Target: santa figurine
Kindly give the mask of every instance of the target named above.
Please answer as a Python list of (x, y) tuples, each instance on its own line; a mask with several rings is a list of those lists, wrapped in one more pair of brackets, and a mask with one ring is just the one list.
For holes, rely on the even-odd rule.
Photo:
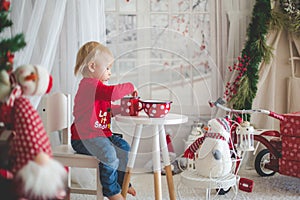
[(5, 129), (11, 130), (15, 133), (9, 143), (8, 158), (8, 164), (6, 169), (0, 169), (0, 178), (11, 180), (11, 185), (10, 192), (6, 192), (7, 197), (1, 195), (1, 199), (38, 199), (42, 200), (59, 199), (63, 199), (66, 195), (66, 185), (67, 171), (61, 164), (52, 158), (52, 152), (49, 140), (39, 115), (26, 96), (42, 95), (49, 92), (52, 86), (52, 78), (46, 70), (40, 66), (30, 65), (24, 65), (19, 67), (13, 72), (8, 72), (5, 70), (0, 71), (0, 121)]
[(210, 178), (215, 178), (224, 176), (230, 173), (232, 165), (230, 150), (228, 143), (230, 138), (230, 124), (226, 118), (221, 118), (211, 119), (208, 123), (208, 129), (204, 136), (204, 137), (199, 138), (186, 149), (184, 153), (184, 157), (195, 159), (195, 168), (198, 175)]

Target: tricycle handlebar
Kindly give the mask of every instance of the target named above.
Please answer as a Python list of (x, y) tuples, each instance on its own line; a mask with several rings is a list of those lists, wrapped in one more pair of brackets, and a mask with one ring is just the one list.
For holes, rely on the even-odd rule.
[(209, 101), (210, 108), (215, 106), (224, 110), (228, 112), (235, 113), (245, 114), (260, 113), (265, 114), (281, 121), (285, 120), (284, 119), (284, 116), (271, 111), (260, 109), (241, 110), (232, 109), (225, 106), (222, 104), (226, 104), (225, 103), (220, 97), (217, 101), (213, 102), (214, 101)]
[(284, 116), (271, 111), (270, 112), (269, 116), (270, 116), (279, 120), (282, 121), (284, 120)]

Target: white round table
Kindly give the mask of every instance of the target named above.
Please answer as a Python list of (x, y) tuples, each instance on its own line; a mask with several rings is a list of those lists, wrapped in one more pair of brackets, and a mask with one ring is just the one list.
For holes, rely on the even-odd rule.
[(163, 118), (150, 118), (142, 112), (139, 116), (128, 116), (116, 115), (115, 119), (116, 121), (135, 125), (135, 130), (131, 146), (131, 150), (129, 156), (127, 167), (122, 188), (122, 194), (126, 199), (131, 172), (133, 168), (136, 157), (139, 144), (141, 136), (143, 125), (151, 125), (153, 128), (153, 138), (152, 155), (153, 163), (155, 195), (155, 200), (161, 200), (162, 198), (161, 182), (160, 149), (162, 152), (162, 158), (164, 163), (170, 199), (175, 200), (176, 199), (174, 186), (171, 166), (167, 144), (164, 125), (172, 125), (185, 123), (188, 121), (188, 117), (183, 115), (177, 114), (169, 113)]

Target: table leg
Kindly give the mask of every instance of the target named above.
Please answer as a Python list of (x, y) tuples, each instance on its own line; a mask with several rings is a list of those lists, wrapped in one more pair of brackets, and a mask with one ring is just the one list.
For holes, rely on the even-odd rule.
[(159, 138), (159, 134), (158, 125), (154, 125), (154, 131), (153, 129), (154, 134), (153, 141), (153, 146), (152, 151), (153, 157), (152, 155), (153, 162), (154, 180), (155, 196), (155, 200), (161, 200), (162, 198), (161, 179), (161, 172), (160, 153), (160, 149)]
[(162, 125), (160, 125), (159, 128), (160, 146), (161, 144), (162, 155), (164, 163), (166, 174), (167, 181), (169, 193), (170, 200), (174, 200), (176, 199), (175, 192), (174, 184), (173, 179), (172, 171), (171, 167), (169, 154), (167, 146), (166, 136), (164, 126)]
[(161, 171), (157, 171), (155, 172), (154, 173), (154, 182), (155, 196), (155, 200), (160, 200), (162, 199), (161, 178)]
[(126, 198), (127, 193), (130, 180), (131, 172), (133, 168), (136, 157), (139, 144), (143, 125), (141, 124), (137, 124), (135, 128), (135, 131), (131, 146), (131, 150), (129, 154), (128, 162), (126, 171), (123, 182), (122, 187), (122, 191), (121, 193), (124, 198)]
[(130, 182), (131, 172), (132, 168), (127, 167), (123, 182), (122, 187), (122, 191), (121, 193), (124, 198), (126, 198), (129, 184)]
[(166, 175), (168, 187), (169, 192), (169, 196), (170, 200), (175, 200), (176, 198), (175, 194), (175, 190), (174, 185), (172, 172), (171, 165), (167, 165), (169, 166), (165, 166)]

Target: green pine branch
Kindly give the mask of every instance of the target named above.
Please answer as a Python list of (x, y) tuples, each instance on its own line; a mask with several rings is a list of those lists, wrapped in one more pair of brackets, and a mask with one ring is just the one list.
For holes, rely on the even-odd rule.
[(289, 21), (286, 15), (282, 13), (282, 11), (273, 10), (271, 14), (271, 18), (270, 27), (271, 30), (279, 30), (285, 27), (286, 27), (287, 21)]
[(253, 100), (256, 96), (258, 79), (259, 79), (258, 70), (259, 64), (264, 60), (267, 62), (269, 62), (272, 56), (272, 48), (266, 44), (266, 36), (268, 32), (271, 19), (271, 11), (270, 0), (257, 0), (252, 12), (252, 18), (247, 30), (247, 40), (244, 48), (242, 51), (242, 56), (249, 56), (250, 58), (249, 64), (246, 72), (243, 76), (240, 84), (236, 94), (230, 99), (229, 104), (233, 106), (236, 109), (251, 109)]
[(11, 26), (13, 24), (11, 20), (9, 18), (8, 20), (7, 13), (7, 12), (0, 11), (0, 33), (6, 28)]
[[(24, 36), (22, 33), (14, 36), (10, 38), (0, 38), (0, 70), (12, 70), (13, 65), (14, 53), (26, 46), (26, 42), (25, 41)], [(5, 1), (2, 2), (1, 0), (0, 11), (0, 33), (4, 31), (6, 27), (7, 28), (13, 25), (12, 21), (8, 18), (9, 9), (10, 3)]]
[(237, 109), (241, 109), (241, 110), (245, 108), (245, 102), (252, 102), (252, 98), (256, 97), (255, 96), (255, 92), (254, 94), (253, 91), (250, 87), (252, 86), (253, 88), (253, 84), (251, 84), (251, 83), (248, 77), (247, 76), (243, 76), (241, 80), (241, 81), (238, 92), (235, 96), (232, 97), (228, 103), (233, 106), (233, 107)]
[(25, 43), (24, 35), (22, 34), (17, 34), (12, 38), (4, 39), (0, 41), (0, 48), (1, 58), (4, 54), (5, 56), (8, 51), (10, 51), (12, 53), (13, 53), (26, 46), (26, 41)]

